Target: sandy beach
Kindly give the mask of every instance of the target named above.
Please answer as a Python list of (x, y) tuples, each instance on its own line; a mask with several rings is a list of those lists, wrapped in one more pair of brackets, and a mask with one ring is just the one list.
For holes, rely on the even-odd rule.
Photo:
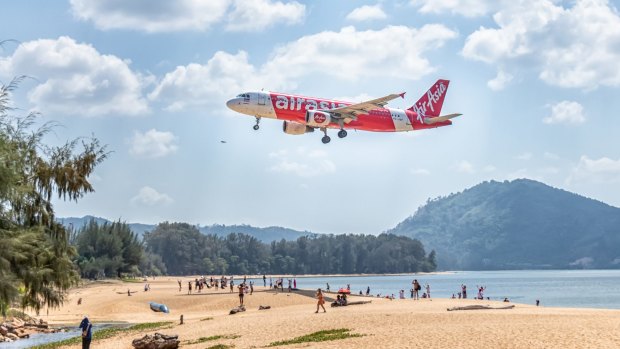
[[(506, 310), (485, 310), (447, 311), (447, 308), (470, 305), (505, 306), (503, 302), (450, 299), (396, 300), (351, 296), (349, 301), (372, 300), (370, 304), (334, 308), (326, 307), (328, 312), (315, 314), (316, 300), (301, 293), (276, 292), (257, 286), (253, 295), (245, 296), (247, 312), (228, 316), (228, 311), (239, 304), (237, 294), (225, 290), (215, 291), (206, 289), (201, 293), (187, 294), (187, 278), (183, 278), (183, 290), (179, 293), (176, 278), (149, 280), (151, 291), (143, 292), (143, 283), (130, 283), (115, 281), (90, 283), (71, 291), (68, 302), (61, 308), (40, 316), (52, 324), (77, 324), (85, 314), (95, 323), (112, 322), (141, 323), (163, 321), (174, 321), (172, 328), (138, 333), (124, 333), (113, 338), (93, 342), (93, 348), (132, 348), (131, 341), (147, 333), (178, 334), (183, 348), (204, 348), (217, 344), (232, 345), (236, 348), (256, 348), (268, 346), (272, 342), (289, 339), (322, 330), (347, 328), (361, 337), (326, 342), (289, 345), (285, 347), (350, 348), (369, 347), (380, 348), (620, 348), (620, 310), (551, 308), (517, 304), (515, 308)], [(186, 346), (185, 341), (217, 335), (237, 337)], [(170, 308), (171, 314), (151, 312), (148, 301), (163, 303)], [(259, 305), (270, 305), (270, 310), (258, 310)], [(182, 313), (185, 323), (179, 326), (179, 318)], [(127, 297), (127, 289), (137, 292)], [(82, 305), (76, 303), (82, 297)]]

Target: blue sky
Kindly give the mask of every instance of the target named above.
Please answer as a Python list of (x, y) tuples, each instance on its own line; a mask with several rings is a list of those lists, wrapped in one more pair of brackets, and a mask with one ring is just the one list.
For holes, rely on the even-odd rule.
[[(556, 1), (425, 0), (379, 1), (198, 0), (168, 1), (73, 0), (3, 2), (0, 18), (0, 40), (15, 39), (0, 48), (0, 80), (5, 83), (18, 74), (31, 76), (14, 95), (15, 104), (25, 113), (32, 109), (42, 113), (41, 122), (55, 120), (62, 125), (46, 140), (51, 143), (93, 134), (114, 151), (91, 178), (97, 191), (77, 203), (55, 202), (58, 216), (94, 215), (134, 222), (184, 221), (195, 224), (229, 224), (276, 225), (327, 233), (378, 233), (396, 225), (429, 199), (459, 191), (483, 181), (530, 178), (620, 207), (620, 16), (617, 2), (600, 0)], [(406, 99), (391, 102), (391, 107), (409, 107), (438, 77), (452, 80), (442, 111), (464, 113), (450, 127), (402, 134), (350, 132), (348, 137), (323, 146), (320, 133), (295, 136), (283, 134), (279, 121), (263, 120), (259, 133), (252, 130), (254, 119), (225, 109), (225, 101), (240, 92), (261, 89), (359, 101), (407, 90)]]

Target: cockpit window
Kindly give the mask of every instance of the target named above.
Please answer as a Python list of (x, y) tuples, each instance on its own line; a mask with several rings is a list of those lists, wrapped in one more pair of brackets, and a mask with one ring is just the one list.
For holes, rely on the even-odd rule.
[(244, 94), (240, 94), (235, 97), (250, 98), (250, 94), (248, 93), (242, 93)]

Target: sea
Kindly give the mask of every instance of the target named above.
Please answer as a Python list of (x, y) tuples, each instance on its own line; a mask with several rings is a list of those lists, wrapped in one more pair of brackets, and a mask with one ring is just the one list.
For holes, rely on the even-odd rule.
[[(554, 307), (620, 309), (620, 270), (517, 270), (513, 271), (463, 271), (423, 274), (364, 276), (340, 276), (294, 277), (300, 289), (325, 289), (328, 283), (332, 291), (349, 286), (351, 293), (358, 294), (361, 290), (364, 294), (369, 286), (371, 295), (384, 297), (393, 295), (398, 298), (400, 290), (404, 290), (406, 298), (409, 298), (413, 280), (417, 279), (422, 286), (429, 284), (432, 298), (449, 298), (461, 291), (461, 285), (467, 285), (468, 298), (476, 297), (478, 286), (485, 287), (484, 297), (500, 301), (507, 297), (511, 302), (534, 305), (539, 300), (541, 306)], [(36, 345), (60, 340), (80, 335), (78, 329), (72, 329), (68, 332), (46, 335), (34, 335), (30, 338), (12, 343), (0, 343), (0, 349), (27, 348)], [(263, 283), (262, 279), (250, 279), (259, 286)], [(284, 283), (286, 288), (288, 282), (285, 278)], [(107, 325), (99, 325), (102, 329)], [(424, 292), (424, 287), (420, 294)]]
[[(467, 285), (468, 299), (477, 296), (477, 287), (485, 287), (484, 298), (488, 297), (492, 300), (503, 300), (507, 298), (512, 302), (527, 304), (535, 304), (537, 299), (541, 306), (556, 307), (620, 309), (620, 270), (512, 270), (510, 271), (461, 271), (430, 274), (417, 274), (390, 276), (349, 276), (327, 277), (300, 277), (296, 278), (298, 288), (309, 289), (326, 289), (328, 283), (332, 291), (349, 286), (352, 294), (357, 294), (361, 291), (365, 294), (368, 286), (371, 295), (384, 297), (393, 295), (398, 299), (400, 290), (404, 290), (406, 298), (409, 298), (413, 280), (417, 279), (423, 287), (420, 296), (424, 292), (426, 283), (430, 286), (431, 297), (448, 298), (454, 294), (457, 298), (462, 285)], [(257, 285), (262, 285), (262, 279), (256, 280)], [(285, 288), (288, 280), (284, 280)]]

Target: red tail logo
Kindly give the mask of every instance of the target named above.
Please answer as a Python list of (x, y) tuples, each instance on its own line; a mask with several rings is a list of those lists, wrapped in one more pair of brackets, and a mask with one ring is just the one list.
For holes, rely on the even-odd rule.
[(427, 117), (439, 116), (441, 111), (446, 92), (449, 84), (449, 80), (438, 80), (413, 106), (408, 108), (417, 114), (419, 119)]

